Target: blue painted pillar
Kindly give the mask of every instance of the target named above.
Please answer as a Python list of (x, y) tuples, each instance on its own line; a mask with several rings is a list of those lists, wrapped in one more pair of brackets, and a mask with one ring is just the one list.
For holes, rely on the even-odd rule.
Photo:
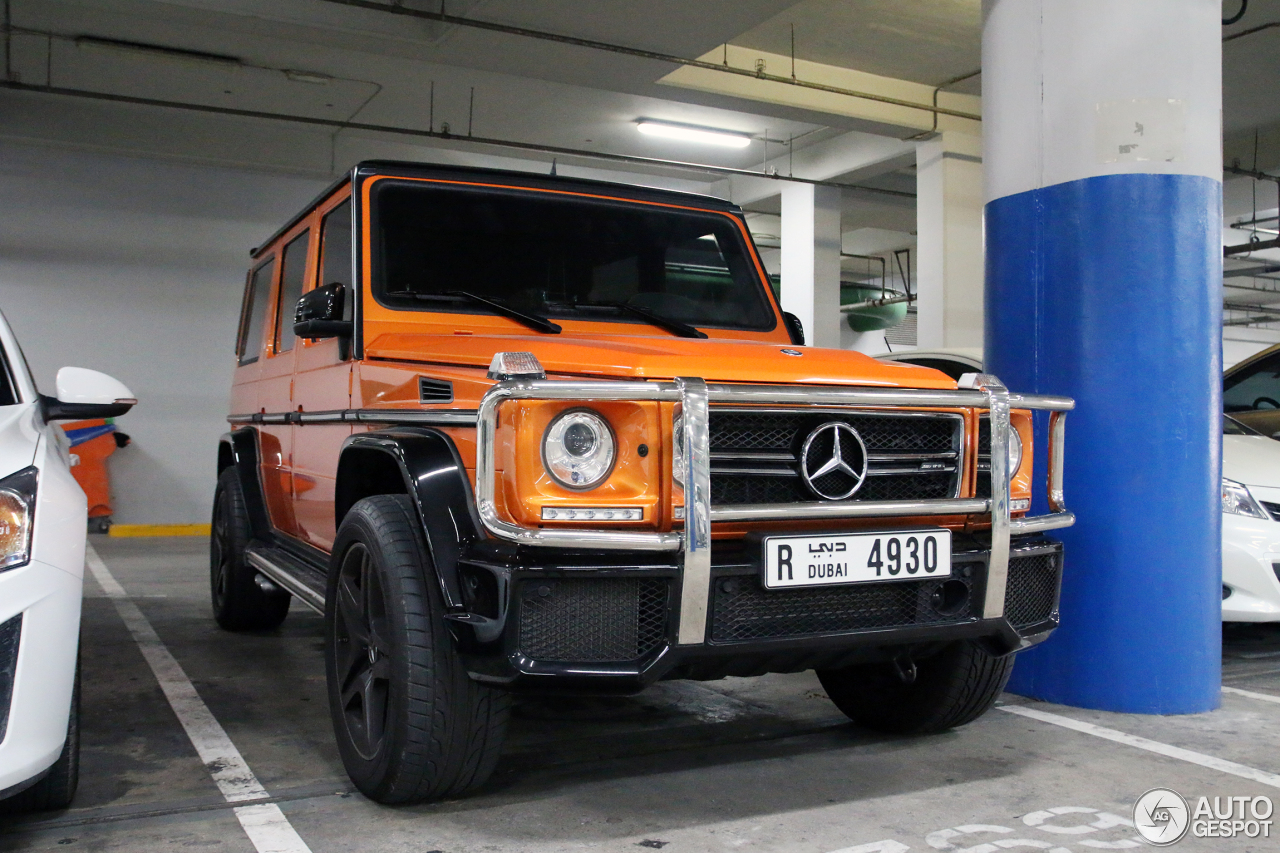
[[(1221, 0), (987, 0), (984, 4), (983, 81), (986, 274), (985, 364), (1012, 389), (1072, 395), (1079, 405), (1067, 419), (1066, 502), (1079, 518), (1075, 527), (1060, 532), (1066, 546), (1060, 629), (1048, 642), (1019, 656), (1009, 690), (1044, 700), (1114, 711), (1167, 714), (1207, 711), (1218, 706), (1220, 685), (1221, 207)], [(1039, 470), (1043, 472), (1044, 424), (1038, 425)]]

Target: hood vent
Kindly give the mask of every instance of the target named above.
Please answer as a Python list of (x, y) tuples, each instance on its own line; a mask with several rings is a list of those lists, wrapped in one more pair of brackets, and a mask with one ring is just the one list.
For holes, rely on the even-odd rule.
[(418, 378), (419, 387), (420, 403), (427, 404), (449, 403), (453, 401), (453, 387), (451, 382), (423, 377)]

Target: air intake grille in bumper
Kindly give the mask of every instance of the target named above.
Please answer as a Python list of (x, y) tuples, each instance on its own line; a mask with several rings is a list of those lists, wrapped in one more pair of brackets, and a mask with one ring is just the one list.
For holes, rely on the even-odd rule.
[(1060, 552), (1024, 556), (1011, 554), (1005, 600), (1005, 616), (1014, 627), (1019, 628), (1030, 626), (1048, 620), (1054, 612), (1058, 590), (1062, 556)]
[(712, 408), (709, 416), (711, 461), (711, 501), (712, 505), (797, 503), (819, 500), (799, 477), (799, 456), (806, 438), (818, 427), (833, 420), (848, 423), (859, 433), (869, 455), (868, 477), (853, 499), (873, 501), (940, 499), (958, 496), (964, 420), (956, 415), (937, 413), (894, 414), (890, 413), (725, 410)]
[(970, 604), (967, 592), (958, 600), (949, 597), (943, 604), (942, 580), (873, 583), (791, 590), (765, 590), (755, 574), (717, 578), (712, 587), (712, 640), (718, 642), (767, 640), (962, 621), (970, 616)]
[(22, 615), (20, 614), (0, 624), (0, 743), (5, 739), (16, 673), (22, 622)]
[(665, 641), (667, 602), (669, 581), (663, 578), (571, 578), (524, 580), (521, 587), (520, 626), (520, 650), (525, 656), (538, 661), (572, 663), (633, 661), (658, 648)]

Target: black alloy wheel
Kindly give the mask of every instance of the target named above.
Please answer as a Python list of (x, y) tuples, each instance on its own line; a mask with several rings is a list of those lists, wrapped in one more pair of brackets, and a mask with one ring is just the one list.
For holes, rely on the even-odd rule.
[(385, 637), (387, 626), (386, 606), (382, 586), (368, 550), (362, 543), (356, 543), (345, 554), (337, 577), (335, 622), (334, 626), (336, 675), (339, 683), (341, 713), (352, 745), (360, 756), (367, 760), (374, 758), (382, 748), (386, 736), (390, 671), (389, 650)]
[(220, 474), (214, 500), (210, 541), (210, 587), (212, 607), (216, 621), (222, 628), (233, 631), (270, 629), (279, 626), (287, 615), (292, 596), (288, 592), (257, 583), (256, 570), (245, 562), (244, 555), (252, 535), (252, 531), (239, 478), (234, 467), (229, 467)]
[(402, 804), (459, 795), (481, 786), (492, 773), (499, 757), (510, 708), (510, 694), (472, 681), (459, 655), (446, 622), (440, 588), (414, 504), (404, 495), (379, 495), (358, 500), (343, 519), (335, 540), (326, 594), (325, 657), (329, 705), (338, 749), (346, 771), (361, 793), (382, 804)]

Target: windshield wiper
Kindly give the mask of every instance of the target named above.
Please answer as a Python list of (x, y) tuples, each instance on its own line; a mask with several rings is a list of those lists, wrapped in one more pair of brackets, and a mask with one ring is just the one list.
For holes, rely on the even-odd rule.
[(549, 334), (559, 334), (562, 330), (561, 326), (543, 317), (517, 310), (506, 305), (465, 291), (451, 291), (444, 294), (423, 293), (406, 290), (388, 291), (386, 295), (412, 298), (425, 301), (438, 300), (445, 296), (464, 300), (485, 308), (491, 313), (509, 318), (537, 331)]
[(615, 302), (603, 302), (601, 303), (577, 303), (581, 305), (598, 305), (604, 307), (611, 307), (644, 320), (653, 325), (671, 332), (678, 336), (688, 338), (707, 339), (708, 335), (695, 327), (644, 308), (627, 303)]

